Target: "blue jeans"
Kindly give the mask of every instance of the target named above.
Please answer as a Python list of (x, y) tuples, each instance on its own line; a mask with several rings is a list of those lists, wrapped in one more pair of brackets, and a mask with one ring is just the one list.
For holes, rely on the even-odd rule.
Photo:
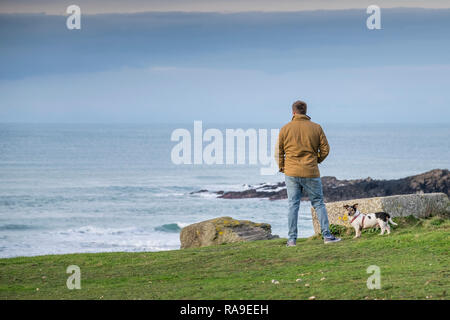
[(288, 234), (289, 240), (296, 240), (298, 231), (297, 225), (298, 219), (298, 214), (302, 192), (305, 190), (317, 214), (321, 229), (322, 236), (327, 237), (331, 235), (329, 228), (329, 223), (326, 208), (323, 199), (322, 183), (320, 178), (310, 178), (294, 177), (285, 175), (285, 179), (287, 190), (289, 208), (288, 217), (288, 222), (289, 232)]

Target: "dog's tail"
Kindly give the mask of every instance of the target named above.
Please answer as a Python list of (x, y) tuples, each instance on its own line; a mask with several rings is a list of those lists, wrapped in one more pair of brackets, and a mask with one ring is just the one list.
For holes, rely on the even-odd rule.
[(391, 223), (393, 225), (398, 226), (396, 225), (399, 225), (394, 222), (393, 221), (391, 218), (390, 216), (388, 220), (390, 224)]

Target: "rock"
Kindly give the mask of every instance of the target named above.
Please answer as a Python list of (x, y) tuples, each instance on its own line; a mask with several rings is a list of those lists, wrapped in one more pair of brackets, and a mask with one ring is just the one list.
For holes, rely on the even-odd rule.
[(207, 193), (209, 191), (205, 189), (201, 189), (203, 190), (193, 191), (195, 192), (190, 192), (190, 194), (205, 193)]
[[(375, 180), (369, 177), (364, 179), (346, 180), (339, 180), (335, 177), (326, 176), (321, 178), (323, 187), (324, 198), (325, 202), (339, 201), (359, 198), (380, 197), (395, 195), (419, 193), (431, 193), (442, 192), (450, 196), (450, 171), (446, 169), (436, 169), (425, 173), (400, 179), (388, 180)], [(284, 181), (276, 184), (262, 184), (246, 190), (242, 191), (223, 192), (217, 193), (219, 198), (230, 199), (257, 198), (267, 198), (271, 200), (287, 199), (287, 193)], [(302, 200), (308, 200), (307, 195), (304, 194)]]
[(286, 192), (285, 184), (284, 182), (280, 182), (276, 184), (261, 184), (249, 189), (248, 190), (231, 192), (221, 192), (221, 196), (218, 198), (231, 199), (255, 198), (265, 198), (278, 197), (280, 192)]
[(271, 234), (271, 225), (266, 223), (257, 223), (246, 220), (236, 220), (230, 217), (221, 217), (189, 225), (182, 229), (180, 235), (181, 247), (182, 249), (186, 248), (199, 247), (237, 242), (274, 239), (279, 237)]
[[(419, 194), (401, 195), (385, 197), (380, 197), (357, 199), (335, 202), (326, 203), (328, 218), (330, 224), (341, 225), (351, 227), (349, 219), (346, 214), (346, 210), (342, 207), (346, 204), (350, 205), (358, 203), (358, 208), (361, 213), (372, 213), (382, 211), (389, 213), (393, 217), (405, 217), (410, 215), (421, 218), (440, 213), (445, 214), (450, 214), (450, 202), (447, 195), (443, 193), (428, 193), (426, 194)], [(320, 234), (320, 227), (315, 210), (311, 208), (312, 217), (314, 230), (316, 234)]]

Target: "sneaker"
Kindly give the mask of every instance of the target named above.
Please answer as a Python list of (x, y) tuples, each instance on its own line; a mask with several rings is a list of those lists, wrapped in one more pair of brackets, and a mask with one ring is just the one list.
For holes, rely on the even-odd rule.
[(286, 244), (286, 247), (295, 247), (296, 245), (296, 241), (294, 240), (288, 240)]
[(324, 244), (337, 242), (341, 241), (341, 238), (338, 238), (333, 235), (328, 236), (324, 237), (324, 243), (326, 243)]

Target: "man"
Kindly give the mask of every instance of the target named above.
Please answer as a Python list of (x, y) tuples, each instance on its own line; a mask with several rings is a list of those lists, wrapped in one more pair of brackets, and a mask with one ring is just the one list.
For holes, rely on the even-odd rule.
[(342, 240), (335, 237), (330, 233), (327, 212), (324, 204), (322, 186), (318, 164), (322, 162), (327, 156), (329, 152), (329, 146), (325, 135), (320, 125), (310, 121), (310, 117), (306, 115), (307, 105), (304, 101), (296, 101), (292, 106), (293, 117), (291, 122), (282, 127), (279, 134), (278, 145), (278, 160), (279, 170), (285, 174), (285, 179), (287, 190), (289, 207), (288, 218), (288, 225), (289, 229), (287, 247), (296, 246), (297, 232), (298, 213), (302, 192), (306, 192), (312, 204), (316, 211), (321, 228), (321, 232), (324, 239), (324, 243), (332, 243)]

